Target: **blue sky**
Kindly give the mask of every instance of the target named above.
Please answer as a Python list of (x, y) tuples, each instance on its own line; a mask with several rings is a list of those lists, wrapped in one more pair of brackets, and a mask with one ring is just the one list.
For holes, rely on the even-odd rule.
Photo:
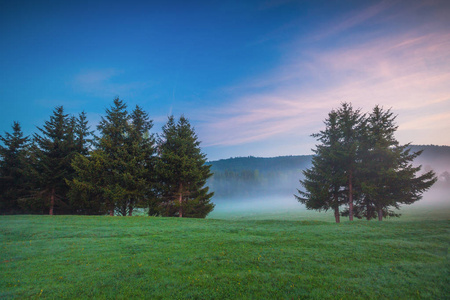
[(137, 104), (143, 107), (155, 122), (153, 133), (159, 133), (169, 114), (185, 114), (195, 127), (204, 151), (211, 160), (239, 156), (270, 156), (310, 154), (316, 142), (309, 134), (320, 131), (329, 111), (346, 101), (367, 112), (377, 103), (398, 113), (398, 140), (403, 143), (450, 145), (450, 2), (444, 1), (203, 1), (0, 1), (0, 102), (0, 132), (10, 131), (13, 121), (20, 121), (25, 134), (31, 134), (49, 118), (55, 106), (62, 105), (69, 114), (86, 113), (93, 129), (116, 95), (125, 100), (131, 109)]

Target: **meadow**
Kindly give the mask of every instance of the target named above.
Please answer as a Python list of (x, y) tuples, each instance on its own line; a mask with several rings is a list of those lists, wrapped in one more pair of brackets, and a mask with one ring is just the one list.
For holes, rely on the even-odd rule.
[(450, 209), (446, 208), (418, 208), (406, 210), (402, 218), (380, 222), (360, 220), (335, 224), (332, 215), (301, 210), (234, 214), (217, 213), (206, 219), (191, 219), (148, 217), (66, 216), (0, 216), (0, 274), (0, 298), (115, 298), (190, 299), (447, 299), (450, 294), (448, 246), (450, 242)]

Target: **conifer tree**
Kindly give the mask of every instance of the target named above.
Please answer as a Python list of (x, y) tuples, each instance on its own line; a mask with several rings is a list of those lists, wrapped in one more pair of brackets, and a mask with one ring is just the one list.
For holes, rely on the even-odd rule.
[(345, 171), (347, 180), (348, 203), (349, 219), (351, 222), (353, 219), (353, 214), (354, 196), (355, 192), (358, 167), (357, 163), (359, 159), (359, 144), (364, 126), (364, 115), (362, 115), (360, 109), (354, 110), (351, 103), (342, 103), (341, 107), (337, 110), (338, 120), (338, 126), (340, 134), (339, 139), (339, 143), (342, 148), (339, 165), (341, 165)]
[[(91, 210), (92, 208), (107, 211), (112, 217), (116, 210), (123, 212), (123, 203), (128, 200), (128, 195), (126, 187), (127, 179), (127, 162), (129, 159), (127, 143), (129, 128), (129, 116), (124, 102), (118, 98), (115, 98), (111, 107), (106, 109), (106, 116), (102, 118), (97, 128), (100, 133), (100, 137), (96, 140), (96, 149), (92, 152), (90, 157), (83, 157), (79, 155), (74, 159), (72, 165), (76, 172), (76, 176), (69, 184), (71, 188), (71, 194), (72, 201), (80, 201), (83, 205), (83, 209)], [(100, 203), (89, 203), (93, 200)]]
[(29, 192), (27, 188), (29, 185), (29, 172), (27, 172), (29, 168), (26, 158), (30, 140), (29, 137), (24, 137), (19, 122), (14, 122), (12, 126), (12, 134), (5, 132), (5, 136), (0, 136), (0, 140), (3, 142), (4, 146), (0, 145), (0, 213), (18, 213), (22, 210), (19, 204), (18, 199), (26, 196)]
[(147, 206), (150, 199), (154, 199), (155, 177), (154, 166), (155, 168), (155, 157), (156, 149), (154, 135), (149, 133), (153, 126), (153, 122), (149, 118), (148, 114), (140, 107), (136, 106), (131, 115), (131, 123), (129, 135), (129, 140), (128, 144), (130, 151), (131, 160), (129, 166), (129, 171), (134, 179), (130, 187), (133, 192), (130, 196), (128, 204), (128, 215), (132, 216), (133, 208), (137, 206)]
[(210, 166), (206, 164), (206, 156), (201, 151), (197, 135), (187, 119), (182, 115), (177, 123), (175, 123), (174, 117), (170, 116), (167, 123), (163, 128), (163, 132), (159, 142), (159, 156), (157, 167), (160, 196), (162, 200), (163, 214), (167, 216), (190, 217), (204, 218), (214, 208), (214, 204), (209, 201), (214, 193), (209, 193), (209, 188), (205, 186), (207, 180), (212, 174), (210, 171)]
[(304, 189), (298, 191), (300, 195), (295, 197), (309, 209), (326, 210), (334, 208), (336, 216), (339, 211), (339, 206), (346, 202), (349, 207), (340, 213), (353, 221), (353, 215), (359, 218), (364, 217), (370, 219), (377, 216), (380, 221), (387, 216), (400, 216), (390, 209), (398, 209), (401, 204), (410, 204), (422, 198), (422, 193), (431, 187), (437, 179), (431, 170), (417, 177), (421, 167), (412, 167), (412, 161), (423, 152), (411, 152), (408, 145), (400, 146), (394, 136), (397, 127), (394, 122), (395, 118), (390, 110), (385, 111), (377, 105), (367, 118), (358, 110), (353, 110), (351, 104), (343, 103), (340, 109), (330, 112), (329, 117), (325, 122), (326, 129), (314, 135), (322, 144), (318, 145), (312, 161), (313, 165), (310, 169), (304, 171), (305, 179), (300, 182)]
[(55, 205), (66, 211), (70, 209), (66, 196), (68, 189), (65, 180), (69, 178), (73, 174), (73, 170), (70, 164), (74, 154), (73, 129), (72, 130), (73, 121), (64, 111), (63, 107), (61, 106), (55, 108), (49, 121), (46, 121), (43, 128), (37, 127), (41, 134), (34, 134), (36, 159), (34, 169), (34, 173), (36, 177), (36, 185), (34, 191), (34, 199), (39, 198), (44, 200), (45, 206), (49, 207), (49, 214), (54, 215)]
[(420, 199), (422, 192), (428, 189), (436, 180), (435, 175), (431, 170), (416, 178), (416, 173), (420, 171), (420, 167), (412, 167), (411, 162), (423, 152), (421, 151), (411, 153), (408, 148), (409, 144), (401, 146), (395, 138), (394, 134), (398, 127), (395, 123), (396, 116), (394, 116), (390, 109), (385, 110), (377, 105), (367, 119), (363, 141), (361, 145), (362, 152), (361, 171), (362, 182), (361, 187), (361, 196), (358, 206), (358, 217), (375, 218), (377, 215), (380, 222), (385, 216), (400, 216), (390, 209), (393, 208), (398, 209), (401, 204), (410, 204)]
[(75, 201), (79, 201), (83, 206), (82, 210), (87, 212), (100, 213), (108, 211), (111, 216), (117, 213), (121, 215), (132, 215), (133, 209), (137, 206), (144, 206), (152, 190), (155, 144), (154, 137), (148, 132), (152, 127), (152, 122), (142, 108), (138, 107), (129, 116), (126, 104), (117, 97), (112, 106), (106, 110), (106, 116), (102, 118), (98, 128), (100, 136), (97, 140), (97, 147), (89, 157), (76, 156), (72, 164), (77, 176), (69, 183), (71, 187), (71, 198)]
[(90, 131), (90, 126), (88, 126), (87, 114), (83, 111), (79, 115), (75, 122), (74, 127), (75, 138), (74, 140), (76, 153), (78, 153), (84, 156), (88, 156), (93, 141), (91, 138), (93, 135), (93, 131)]
[(343, 166), (339, 164), (342, 160), (343, 155), (342, 148), (340, 144), (340, 134), (338, 126), (338, 116), (337, 112), (333, 110), (329, 114), (328, 118), (325, 122), (326, 129), (318, 134), (311, 135), (318, 138), (322, 143), (314, 150), (315, 154), (312, 159), (312, 168), (303, 171), (305, 179), (299, 181), (305, 190), (298, 190), (299, 196), (295, 195), (298, 201), (305, 204), (306, 208), (320, 211), (332, 209), (334, 212), (336, 223), (340, 223), (340, 214), (339, 207), (345, 203), (347, 199), (343, 187), (346, 183), (346, 175)]

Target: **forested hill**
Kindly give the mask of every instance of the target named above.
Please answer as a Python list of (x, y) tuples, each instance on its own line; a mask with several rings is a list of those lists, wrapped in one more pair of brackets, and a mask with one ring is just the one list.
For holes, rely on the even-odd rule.
[[(215, 193), (214, 198), (234, 198), (266, 196), (274, 195), (281, 196), (292, 196), (300, 186), (299, 181), (302, 177), (302, 170), (310, 167), (312, 155), (303, 155), (301, 156), (285, 156), (269, 158), (253, 157), (241, 157), (218, 160), (209, 162), (211, 166), (211, 171), (215, 174), (209, 179), (208, 184)], [(415, 164), (417, 165), (421, 164), (424, 169), (433, 169), (439, 177), (446, 171), (450, 172), (450, 146), (418, 145), (411, 145), (412, 151), (424, 150), (421, 156), (416, 159)]]
[(430, 168), (434, 170), (438, 175), (446, 171), (450, 172), (450, 146), (423, 145), (412, 145), (411, 148), (414, 152), (415, 151), (423, 150), (423, 153), (415, 160), (415, 164), (419, 164), (426, 168)]
[(257, 170), (264, 173), (275, 172), (297, 169), (303, 169), (309, 166), (311, 162), (312, 155), (304, 155), (300, 156), (283, 156), (270, 158), (252, 157), (241, 157), (218, 160), (208, 163), (212, 165), (211, 170), (214, 172), (221, 172), (225, 171), (240, 172), (247, 170)]

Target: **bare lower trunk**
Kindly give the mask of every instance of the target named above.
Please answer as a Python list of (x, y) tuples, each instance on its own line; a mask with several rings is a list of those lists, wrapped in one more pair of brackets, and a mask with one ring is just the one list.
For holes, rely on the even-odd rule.
[(112, 216), (114, 216), (114, 208), (115, 207), (111, 206), (109, 211), (109, 215)]
[(128, 216), (132, 216), (133, 208), (134, 207), (130, 205), (129, 207), (129, 211)]
[(54, 212), (55, 196), (55, 188), (52, 188), (50, 199), (51, 200), (50, 202), (50, 206), (49, 215), (53, 215), (54, 214), (53, 210)]
[(335, 207), (334, 210), (335, 219), (336, 223), (340, 223), (339, 205), (338, 202), (338, 196), (336, 193), (334, 196)]
[(382, 209), (378, 209), (378, 221), (382, 221), (383, 219), (383, 214)]
[(366, 206), (366, 215), (367, 213), (366, 218), (369, 222), (370, 221), (372, 217), (372, 213), (369, 205), (368, 203)]
[(352, 181), (352, 172), (350, 169), (349, 176), (349, 220), (352, 221), (353, 221), (353, 198)]
[(336, 211), (334, 211), (335, 219), (336, 223), (340, 223), (340, 219), (339, 208), (336, 206), (334, 210)]
[(182, 184), (180, 184), (179, 199), (179, 217), (183, 217), (182, 202)]

